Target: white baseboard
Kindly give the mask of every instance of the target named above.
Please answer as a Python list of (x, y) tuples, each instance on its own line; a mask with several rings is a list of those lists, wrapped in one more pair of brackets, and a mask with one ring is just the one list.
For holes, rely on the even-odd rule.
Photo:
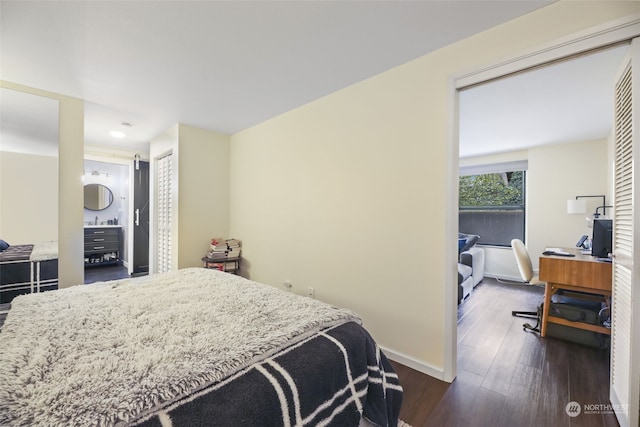
[(484, 276), (489, 278), (493, 278), (497, 280), (503, 280), (513, 282), (524, 283), (521, 277), (519, 276), (513, 276), (494, 274), (485, 272)]
[[(442, 381), (444, 381), (444, 372), (442, 368), (437, 368), (422, 361), (417, 360), (401, 353), (385, 347), (381, 346), (380, 347), (387, 357), (389, 359), (420, 372)], [(485, 272), (485, 277), (487, 277), (514, 283), (514, 285), (520, 284), (524, 284), (521, 277), (519, 276), (498, 275)]]
[(430, 365), (412, 358), (400, 353), (384, 347), (380, 346), (382, 350), (387, 357), (389, 359), (408, 367), (440, 380), (444, 382), (444, 373), (442, 369), (436, 368)]

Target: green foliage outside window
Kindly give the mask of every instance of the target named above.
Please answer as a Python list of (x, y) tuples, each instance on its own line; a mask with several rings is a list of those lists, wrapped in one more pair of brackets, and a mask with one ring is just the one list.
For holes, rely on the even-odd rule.
[(512, 172), (479, 175), (461, 176), (459, 184), (459, 207), (465, 207), (517, 206), (524, 206), (524, 171), (517, 171)]

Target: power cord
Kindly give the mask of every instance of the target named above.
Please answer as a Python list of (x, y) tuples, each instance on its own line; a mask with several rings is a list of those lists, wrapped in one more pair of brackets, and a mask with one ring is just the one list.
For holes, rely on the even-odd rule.
[(500, 283), (507, 284), (527, 285), (529, 284), (527, 282), (519, 281), (514, 281), (502, 279), (498, 277), (494, 277), (495, 280)]
[[(602, 326), (606, 327), (606, 328), (610, 329), (612, 324), (610, 314), (609, 314), (606, 320), (602, 321)], [(608, 307), (604, 307), (599, 311), (598, 316), (598, 318), (601, 318), (603, 312), (605, 311), (609, 311), (610, 308)]]

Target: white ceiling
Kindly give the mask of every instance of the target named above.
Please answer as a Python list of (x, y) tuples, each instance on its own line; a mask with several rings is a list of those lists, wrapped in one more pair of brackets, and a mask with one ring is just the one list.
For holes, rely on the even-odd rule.
[(58, 157), (58, 116), (59, 108), (58, 101), (53, 99), (29, 94), (0, 87), (0, 151), (7, 151), (25, 153), (37, 153), (42, 155), (54, 157)]
[[(87, 145), (119, 147), (139, 151), (148, 151), (148, 141), (178, 122), (223, 133), (232, 134), (335, 91), (548, 4), (544, 1), (67, 1), (0, 1), (0, 79), (85, 99), (85, 138)], [(622, 47), (522, 74), (461, 92), (460, 101), (460, 153), (462, 157), (522, 149), (536, 145), (605, 138), (611, 130), (613, 111), (611, 104), (613, 77), (624, 52)], [(4, 95), (1, 100), (3, 130), (12, 104)], [(123, 130), (128, 137), (117, 141), (108, 134), (112, 130)], [(131, 129), (121, 125), (124, 121), (132, 125)]]
[(614, 109), (613, 104), (615, 75), (629, 46), (623, 45), (592, 53), (471, 88), (460, 92), (460, 156), (467, 157), (513, 151), (537, 146), (587, 141), (608, 138), (613, 126)]

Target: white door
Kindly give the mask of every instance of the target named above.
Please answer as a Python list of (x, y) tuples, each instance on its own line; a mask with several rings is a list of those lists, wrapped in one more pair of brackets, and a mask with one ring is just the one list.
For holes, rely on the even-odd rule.
[(157, 240), (157, 245), (156, 258), (157, 266), (156, 271), (159, 273), (170, 271), (172, 266), (173, 236), (173, 156), (170, 154), (157, 160), (157, 179), (156, 183), (157, 193), (157, 228), (156, 232)]
[(638, 142), (639, 132), (634, 131), (640, 124), (640, 51), (640, 39), (633, 39), (629, 54), (624, 60), (615, 84), (615, 128), (614, 229), (614, 243), (611, 356), (610, 398), (621, 427), (637, 427), (639, 423), (640, 399), (640, 289), (638, 285), (640, 263), (634, 263), (634, 255), (639, 249), (638, 223), (640, 216), (634, 208), (634, 202), (639, 200), (640, 191), (634, 180), (635, 173), (634, 166), (640, 164), (640, 146)]

